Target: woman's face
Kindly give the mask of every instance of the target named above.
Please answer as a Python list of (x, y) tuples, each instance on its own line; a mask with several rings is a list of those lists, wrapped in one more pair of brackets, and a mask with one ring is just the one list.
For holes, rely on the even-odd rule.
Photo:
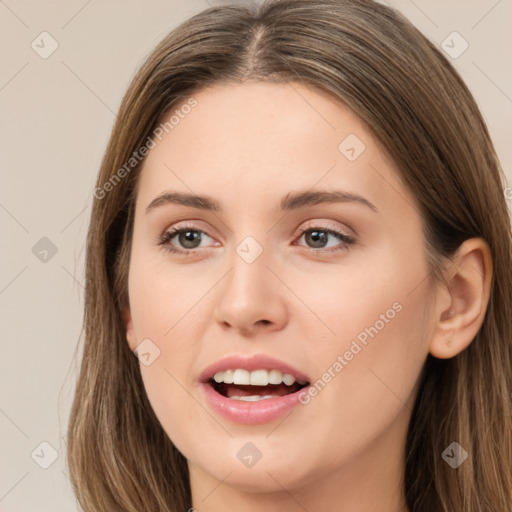
[[(420, 370), (425, 360), (432, 331), (432, 311), (421, 223), (415, 201), (399, 179), (394, 165), (358, 118), (328, 95), (296, 83), (282, 84), (248, 82), (235, 85), (216, 85), (194, 95), (193, 107), (177, 108), (173, 118), (145, 159), (138, 189), (129, 276), (130, 311), (126, 315), (130, 348), (137, 349), (146, 392), (163, 429), (188, 461), (192, 477), (200, 475), (246, 489), (291, 490), (336, 473), (357, 479), (381, 463), (390, 468), (399, 466)], [(171, 201), (172, 194), (208, 196), (208, 200)], [(212, 384), (215, 373), (221, 384)], [(185, 229), (173, 236), (172, 229)]]

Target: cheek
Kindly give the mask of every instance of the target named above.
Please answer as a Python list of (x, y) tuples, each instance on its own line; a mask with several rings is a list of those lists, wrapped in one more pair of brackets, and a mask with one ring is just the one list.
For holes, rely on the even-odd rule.
[[(137, 343), (149, 353), (149, 365), (143, 356), (139, 365), (146, 393), (157, 418), (168, 435), (178, 447), (186, 444), (188, 428), (182, 427), (193, 425), (197, 428), (212, 429), (212, 425), (198, 404), (191, 395), (192, 366), (200, 351), (200, 344), (194, 341), (202, 339), (197, 320), (201, 313), (201, 299), (214, 282), (209, 284), (202, 281), (203, 285), (198, 286), (198, 281), (184, 272), (171, 272), (166, 264), (150, 264), (149, 257), (145, 260), (137, 256), (132, 261), (129, 277), (129, 288), (131, 312)], [(190, 282), (195, 286), (186, 286)]]
[(212, 430), (212, 426), (197, 401), (193, 399), (190, 388), (185, 385), (184, 377), (175, 370), (181, 366), (186, 369), (188, 365), (180, 365), (176, 367), (169, 364), (164, 350), (161, 355), (150, 367), (141, 367), (141, 373), (147, 395), (153, 409), (162, 427), (168, 436), (179, 449), (188, 444), (192, 431), (203, 431), (207, 429)]
[[(158, 339), (167, 344), (167, 340), (175, 337), (175, 333), (192, 328), (194, 320), (197, 316), (195, 308), (201, 301), (205, 294), (215, 281), (210, 272), (204, 271), (204, 279), (197, 279), (197, 273), (193, 269), (184, 265), (174, 267), (160, 254), (155, 249), (155, 254), (151, 255), (146, 254), (142, 251), (135, 252), (132, 259), (129, 276), (129, 291), (131, 312), (134, 325), (138, 339), (149, 338)], [(181, 343), (177, 343), (178, 351)]]
[(140, 370), (146, 393), (154, 412), (167, 435), (179, 449), (188, 445), (193, 431), (201, 431), (212, 430), (212, 426), (208, 416), (204, 414), (204, 410), (194, 398), (191, 383), (191, 369), (200, 352), (197, 345), (193, 341), (193, 336), (188, 329), (178, 329), (180, 324), (173, 329), (172, 327), (182, 315), (176, 320), (171, 319), (171, 328), (168, 321), (163, 322), (157, 327), (158, 320), (152, 324), (149, 313), (145, 313), (145, 318), (148, 323), (142, 323), (148, 333), (151, 333), (151, 346), (156, 356), (149, 365), (139, 362)]
[(305, 407), (312, 407), (310, 417), (322, 416), (324, 420), (320, 425), (324, 439), (344, 439), (326, 456), (334, 461), (342, 455), (354, 455), (393, 424), (398, 417), (412, 410), (418, 378), (428, 352), (427, 304), (428, 292), (425, 282), (421, 284), (425, 269), (419, 265), (415, 268), (410, 267), (405, 271), (395, 258), (393, 262), (382, 259), (380, 265), (375, 265), (364, 272), (347, 274), (342, 283), (326, 285), (329, 302), (325, 302), (319, 315), (335, 333), (315, 346), (315, 387), (317, 393)]

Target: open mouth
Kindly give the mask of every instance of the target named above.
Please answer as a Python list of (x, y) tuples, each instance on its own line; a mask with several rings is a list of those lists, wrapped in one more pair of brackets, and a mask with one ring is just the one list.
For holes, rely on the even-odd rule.
[(295, 393), (309, 385), (309, 382), (299, 382), (290, 374), (284, 374), (277, 370), (257, 370), (250, 372), (246, 370), (236, 369), (217, 373), (209, 379), (208, 384), (219, 394), (229, 399), (245, 401), (258, 401), (281, 397)]
[(235, 355), (226, 358), (213, 364), (202, 372), (199, 377), (204, 398), (213, 412), (232, 422), (243, 425), (253, 425), (267, 423), (276, 420), (301, 403), (301, 394), (307, 392), (302, 389), (310, 386), (311, 378), (305, 374), (280, 360), (263, 354), (256, 354), (249, 357), (242, 357)]

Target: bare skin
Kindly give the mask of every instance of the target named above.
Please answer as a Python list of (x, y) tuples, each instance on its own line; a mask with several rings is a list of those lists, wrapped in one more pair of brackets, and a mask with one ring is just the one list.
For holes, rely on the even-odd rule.
[[(326, 94), (299, 84), (247, 83), (234, 85), (216, 85), (194, 95), (198, 105), (152, 148), (144, 163), (137, 197), (129, 281), (130, 309), (125, 311), (128, 344), (133, 351), (147, 337), (160, 349), (160, 356), (141, 370), (148, 397), (166, 433), (188, 461), (194, 509), (203, 512), (226, 510), (260, 511), (387, 512), (407, 511), (402, 483), (405, 440), (421, 369), (429, 352), (440, 358), (453, 357), (469, 345), (482, 323), (488, 299), (492, 266), (487, 245), (477, 238), (465, 242), (447, 268), (448, 286), (430, 284), (420, 217), (414, 198), (401, 181), (393, 162), (357, 117)], [(316, 380), (331, 377), (323, 389), (285, 417), (258, 425), (239, 424), (216, 415), (205, 401), (197, 378), (214, 361), (233, 354), (266, 354), (282, 360)], [(375, 207), (357, 201), (317, 204), (280, 213), (280, 200), (294, 192), (337, 189), (360, 196)], [(219, 202), (223, 210), (215, 212), (169, 203), (144, 211), (154, 198), (168, 190), (209, 196)], [(165, 243), (193, 255), (169, 253), (157, 240), (172, 226), (194, 229), (200, 241), (194, 247), (179, 235)], [(263, 252), (249, 264), (235, 250), (250, 235)], [(252, 468), (243, 465), (236, 454), (250, 441), (263, 455)], [(325, 233), (323, 248), (302, 228), (337, 231), (353, 241)], [(361, 153), (356, 139), (339, 149), (340, 143), (353, 133), (366, 147)], [(352, 341), (369, 336), (356, 354)], [(342, 370), (332, 367), (342, 356)]]

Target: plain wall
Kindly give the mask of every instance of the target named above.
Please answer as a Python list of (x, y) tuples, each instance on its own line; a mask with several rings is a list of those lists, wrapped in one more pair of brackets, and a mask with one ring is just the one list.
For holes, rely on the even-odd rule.
[[(136, 69), (159, 40), (182, 21), (209, 6), (206, 1), (114, 1), (110, 0), (46, 1), (8, 0), (0, 3), (0, 38), (3, 63), (0, 72), (0, 102), (2, 175), (0, 193), (0, 219), (3, 233), (0, 296), (2, 339), (1, 350), (0, 441), (2, 449), (0, 471), (0, 512), (66, 512), (78, 510), (68, 479), (65, 457), (66, 430), (76, 371), (72, 358), (81, 330), (83, 295), (85, 239), (96, 175), (120, 101)], [(397, 0), (388, 2), (400, 10), (438, 46), (455, 30), (470, 44), (465, 53), (452, 60), (476, 98), (486, 120), (508, 180), (512, 187), (512, 147), (509, 130), (512, 125), (512, 33), (510, 26), (512, 7), (511, 0), (428, 0)], [(47, 31), (59, 46), (46, 60), (39, 55), (50, 51), (52, 41), (41, 32)], [(52, 446), (57, 457), (47, 469), (40, 467), (52, 461)], [(462, 40), (447, 41), (457, 51)]]

